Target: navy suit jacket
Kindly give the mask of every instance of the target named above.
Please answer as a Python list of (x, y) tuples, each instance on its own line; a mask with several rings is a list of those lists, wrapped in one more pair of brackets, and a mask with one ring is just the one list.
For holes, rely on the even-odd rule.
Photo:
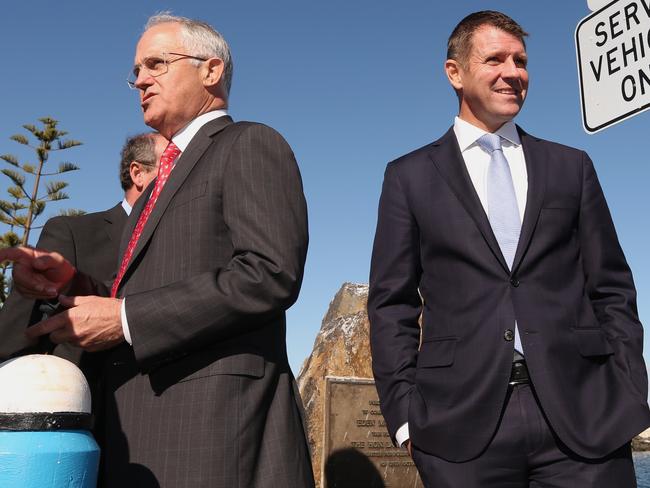
[(392, 437), (401, 425), (408, 421), (411, 440), (419, 449), (451, 461), (465, 461), (478, 455), (488, 444), (497, 427), (506, 398), (513, 354), (512, 334), (507, 333), (517, 321), (530, 374), (540, 404), (555, 432), (570, 449), (584, 457), (602, 457), (624, 444), (650, 424), (647, 396), (647, 373), (642, 355), (643, 331), (637, 316), (635, 288), (591, 161), (585, 152), (534, 137), (519, 129), (527, 166), (528, 194), (520, 239), (511, 272), (508, 268), (464, 163), (452, 128), (442, 138), (389, 164), (385, 173), (371, 267), (369, 303), (373, 368), (383, 413)]

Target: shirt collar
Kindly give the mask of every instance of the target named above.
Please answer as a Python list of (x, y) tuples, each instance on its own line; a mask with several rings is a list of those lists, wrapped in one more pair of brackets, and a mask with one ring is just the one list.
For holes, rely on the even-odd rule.
[(131, 205), (127, 202), (126, 198), (124, 198), (121, 203), (122, 207), (126, 213), (128, 217), (129, 214), (130, 215), (132, 209)]
[[(462, 119), (455, 117), (453, 128), (460, 147), (461, 152), (465, 151), (487, 132)], [(515, 123), (511, 120), (501, 126), (495, 133), (508, 141), (515, 146), (519, 146), (521, 142)]]
[(215, 110), (202, 114), (194, 119), (182, 129), (172, 137), (172, 141), (180, 150), (182, 153), (186, 149), (192, 139), (200, 129), (201, 127), (210, 121), (227, 115), (227, 110)]

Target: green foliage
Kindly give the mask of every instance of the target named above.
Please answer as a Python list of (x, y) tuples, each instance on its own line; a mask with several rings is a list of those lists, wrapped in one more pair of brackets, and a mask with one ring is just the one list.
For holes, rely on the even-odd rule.
[(9, 154), (5, 154), (0, 156), (0, 159), (2, 159), (6, 162), (14, 166), (19, 166), (18, 160), (17, 160), (15, 156)]
[(29, 145), (29, 142), (27, 138), (23, 135), (14, 135), (10, 137), (10, 139), (21, 144), (25, 145)]
[(59, 141), (57, 142), (59, 151), (60, 150), (67, 149), (83, 144), (81, 142), (74, 140), (68, 140), (64, 141)]
[(0, 236), (0, 247), (4, 248), (7, 247), (13, 247), (19, 245), (21, 240), (19, 236), (15, 232), (9, 231), (4, 234), (5, 235)]
[(86, 211), (79, 209), (66, 209), (59, 211), (58, 215), (63, 216), (78, 216), (86, 214)]
[(16, 171), (11, 169), (2, 169), (0, 172), (1, 172), (11, 179), (16, 186), (22, 188), (25, 182), (25, 177)]
[[(23, 187), (21, 186), (12, 186), (7, 189), (8, 193), (17, 200), (21, 199), (26, 198), (26, 195)], [(19, 210), (17, 209), (28, 208), (25, 206), (20, 207), (22, 208), (15, 208), (14, 206), (14, 209)]]
[[(0, 303), (4, 304), (11, 286), (10, 274), (9, 272), (11, 268), (10, 263), (5, 261), (5, 262), (0, 263)], [(20, 244), (20, 238), (14, 231), (9, 231), (0, 236), (0, 248), (12, 247)]]
[[(35, 217), (39, 215), (45, 210), (46, 202), (44, 201), (36, 201), (33, 208), (34, 217)], [(32, 227), (33, 225), (33, 220), (32, 222)]]
[(59, 165), (58, 169), (58, 173), (62, 173), (72, 171), (78, 170), (80, 168), (79, 167), (72, 163), (68, 162), (61, 162)]
[(60, 181), (51, 181), (53, 182), (48, 182), (46, 185), (46, 191), (48, 195), (50, 195), (58, 192), (68, 186), (68, 183)]
[[(29, 148), (35, 153), (37, 163), (20, 163), (17, 157), (12, 154), (1, 154), (0, 158), (11, 167), (1, 169), (0, 172), (10, 180), (11, 184), (7, 189), (8, 199), (0, 199), (0, 223), (9, 226), (8, 230), (0, 236), (0, 248), (29, 244), (30, 230), (41, 227), (35, 225), (35, 221), (44, 211), (48, 203), (64, 200), (70, 198), (63, 190), (69, 185), (65, 181), (44, 181), (48, 177), (78, 170), (78, 166), (68, 161), (60, 162), (56, 169), (45, 172), (45, 166), (53, 152), (65, 150), (81, 145), (80, 141), (62, 138), (69, 133), (57, 128), (58, 121), (49, 117), (39, 118), (40, 124), (26, 124), (22, 126), (29, 135), (16, 134), (9, 137), (10, 140)], [(10, 284), (10, 263), (0, 263), (0, 305), (4, 303)], [(80, 210), (69, 209), (61, 211), (61, 215), (78, 215), (86, 213)]]

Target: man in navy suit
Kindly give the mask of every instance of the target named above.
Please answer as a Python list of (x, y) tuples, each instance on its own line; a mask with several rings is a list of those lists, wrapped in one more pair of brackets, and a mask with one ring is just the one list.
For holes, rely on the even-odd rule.
[(527, 95), (528, 80), (525, 32), (513, 19), (499, 12), (485, 11), (471, 14), (460, 22), (449, 38), (445, 72), (459, 99), (459, 112), (451, 129), (440, 139), (389, 164), (385, 174), (372, 259), (369, 303), (374, 375), (388, 429), (395, 442), (408, 447), (426, 486), (439, 488), (538, 487), (636, 487), (629, 440), (649, 425), (646, 370), (642, 354), (643, 332), (637, 316), (635, 288), (591, 160), (584, 152), (531, 136), (513, 123)]

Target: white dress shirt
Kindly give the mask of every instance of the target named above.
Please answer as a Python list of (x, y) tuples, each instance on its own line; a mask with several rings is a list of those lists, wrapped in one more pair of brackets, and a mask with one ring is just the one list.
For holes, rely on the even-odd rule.
[[(453, 128), (468, 173), (486, 214), (488, 214), (487, 191), (487, 175), (491, 156), (477, 144), (477, 140), (487, 132), (456, 116)], [(502, 137), (502, 149), (509, 166), (513, 182), (520, 217), (522, 223), (526, 204), (528, 185), (526, 164), (520, 138), (515, 125), (513, 121), (508, 121), (494, 133)], [(399, 445), (403, 445), (410, 437), (407, 422), (400, 427), (396, 433), (396, 439)], [(515, 332), (518, 336), (518, 330), (515, 323)]]
[[(478, 139), (487, 132), (461, 119), (456, 116), (453, 129), (457, 139), (466, 167), (478, 196), (487, 215), (488, 206), (487, 199), (487, 174), (491, 156), (477, 144)], [(520, 218), (523, 222), (528, 186), (527, 173), (523, 150), (520, 138), (513, 121), (509, 121), (494, 133), (501, 136), (503, 153), (509, 165), (518, 206)]]
[[(227, 115), (227, 110), (215, 110), (202, 114), (194, 119), (172, 137), (172, 142), (180, 149), (181, 153), (186, 149), (191, 141), (202, 126), (211, 121)], [(133, 345), (128, 324), (126, 312), (126, 299), (123, 299), (121, 305), (121, 321), (124, 338), (129, 345)], [(177, 162), (180, 157), (180, 154), (176, 160)]]
[(126, 199), (125, 197), (122, 201), (121, 205), (125, 212), (127, 216), (129, 216), (131, 212), (132, 208), (131, 206)]

